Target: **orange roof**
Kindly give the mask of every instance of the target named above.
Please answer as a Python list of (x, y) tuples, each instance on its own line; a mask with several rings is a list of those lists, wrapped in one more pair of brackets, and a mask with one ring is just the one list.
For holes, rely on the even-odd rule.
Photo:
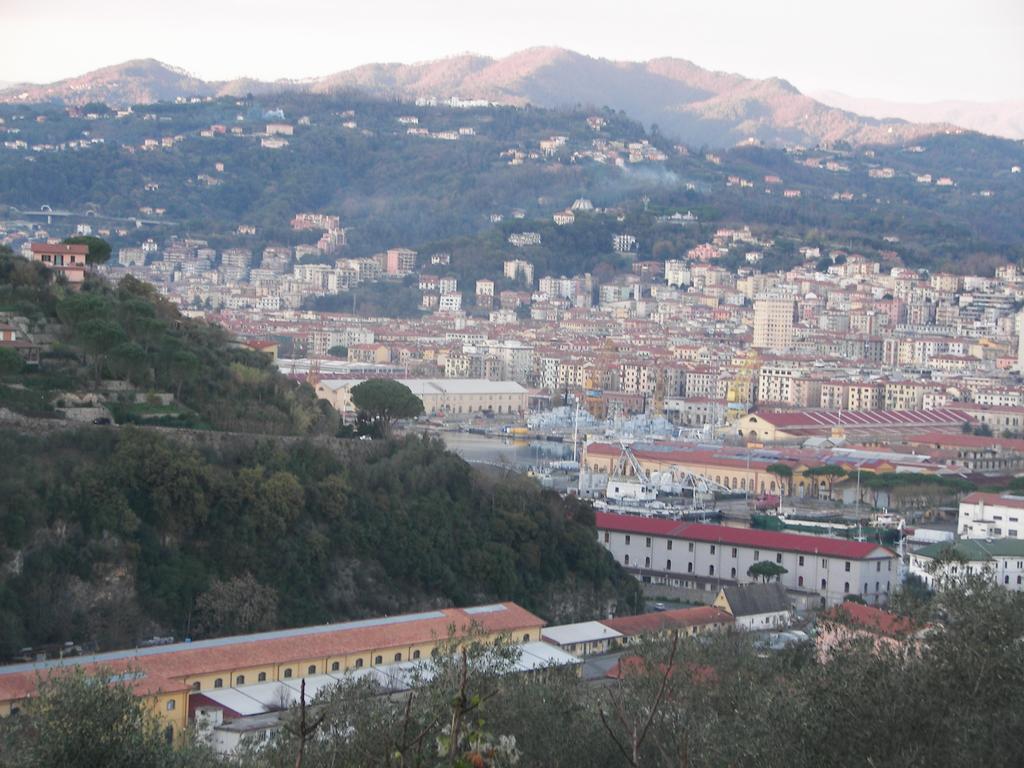
[(857, 627), (879, 634), (892, 637), (909, 635), (917, 629), (916, 625), (908, 619), (881, 609), (851, 601), (845, 601), (826, 614), (827, 618), (844, 620)]
[(717, 623), (734, 623), (734, 616), (713, 606), (698, 606), (693, 607), (622, 617), (601, 621), (601, 623), (627, 636), (655, 633), (667, 630)]
[(542, 626), (545, 622), (513, 602), (461, 609), (453, 608), (421, 613), (215, 639), (115, 652), (48, 662), (31, 663), (0, 667), (0, 701), (21, 699), (31, 695), (36, 689), (38, 677), (63, 668), (82, 665), (88, 672), (106, 668), (114, 673), (137, 672), (139, 676), (131, 679), (134, 692), (139, 695), (186, 690), (185, 677), (291, 662), (406, 647), (447, 638), (452, 627), (457, 635), (466, 635), (473, 623), (486, 633), (506, 633), (525, 628)]

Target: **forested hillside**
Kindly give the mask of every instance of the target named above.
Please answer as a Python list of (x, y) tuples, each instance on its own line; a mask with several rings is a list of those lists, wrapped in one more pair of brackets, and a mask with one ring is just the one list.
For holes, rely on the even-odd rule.
[[(101, 104), (71, 114), (49, 105), (0, 105), (1, 130), (11, 139), (0, 151), (0, 203), (33, 212), (43, 206), (98, 214), (95, 223), (115, 226), (103, 216), (130, 218), (132, 225), (113, 245), (136, 245), (142, 237), (192, 236), (206, 238), (215, 249), (239, 244), (259, 252), (265, 245), (315, 242), (317, 233), (290, 231), (292, 215), (309, 209), (339, 215), (349, 234), (345, 255), (367, 256), (390, 247), (407, 246), (424, 253), (461, 246), (465, 254), (452, 264), (465, 278), (497, 277), (492, 264), (524, 252), (506, 242), (510, 228), (534, 230), (579, 197), (619, 209), (599, 225), (583, 217), (557, 236), (546, 232), (540, 258), (553, 274), (569, 273), (579, 265), (615, 264), (607, 229), (638, 237), (637, 258), (673, 259), (724, 225), (746, 225), (775, 240), (857, 249), (870, 257), (891, 250), (912, 266), (991, 270), (991, 262), (1024, 259), (1024, 232), (1018, 212), (1024, 198), (1023, 175), (1010, 171), (1024, 163), (1021, 143), (969, 133), (931, 136), (912, 146), (857, 148), (844, 144), (783, 150), (744, 145), (712, 153), (697, 147), (683, 147), (625, 114), (601, 107), (554, 109), (500, 107), (458, 109), (375, 99), (355, 93), (323, 95), (281, 93), (186, 104), (150, 104), (119, 116)], [(294, 130), (275, 150), (262, 146), (267, 124), (284, 122)], [(657, 215), (691, 210), (700, 220), (684, 229), (657, 222)], [(665, 159), (634, 161), (628, 146), (646, 141)], [(164, 223), (142, 231), (133, 228), (136, 216)], [(559, 147), (542, 149), (540, 143), (557, 136), (566, 140)], [(256, 235), (237, 235), (239, 224), (256, 226)], [(505, 216), (496, 226), (489, 216)]]
[(128, 646), (154, 634), (197, 637), (400, 612), (430, 606), (512, 599), (550, 619), (594, 617), (615, 604), (621, 613), (635, 607), (637, 585), (598, 544), (590, 506), (541, 489), (531, 479), (481, 475), (433, 439), (410, 437), (400, 441), (248, 442), (193, 445), (146, 428), (88, 428), (43, 437), (0, 431), (0, 654), (7, 656), (24, 646), (63, 641), (98, 642), (104, 648)]
[[(302, 386), (280, 375), (267, 356), (234, 344), (221, 328), (186, 318), (151, 286), (129, 277), (114, 287), (100, 279), (89, 278), (79, 293), (58, 284), (43, 266), (0, 252), (0, 311), (26, 320), (31, 335), (42, 339), (40, 366), (21, 366), (14, 357), (10, 367), (0, 366), (0, 405), (30, 415), (46, 416), (77, 398), (99, 390), (104, 379), (124, 381), (124, 390), (104, 396), (107, 406), (120, 422), (154, 417), (166, 425), (278, 434), (333, 433), (337, 429), (338, 415), (307, 386)], [(147, 392), (173, 394), (174, 402), (164, 407), (147, 402)]]

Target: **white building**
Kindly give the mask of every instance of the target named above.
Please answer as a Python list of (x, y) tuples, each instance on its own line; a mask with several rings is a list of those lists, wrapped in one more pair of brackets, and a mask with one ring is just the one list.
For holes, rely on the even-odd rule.
[(848, 594), (856, 594), (870, 604), (884, 604), (898, 585), (898, 555), (890, 549), (873, 543), (826, 537), (774, 532), (596, 512), (597, 538), (624, 568), (645, 583), (660, 584), (716, 594), (723, 587), (756, 582), (760, 578), (746, 573), (757, 562), (772, 562), (786, 569), (777, 582), (793, 593), (817, 597), (822, 606), (839, 604)]
[(665, 279), (668, 285), (678, 287), (684, 287), (690, 285), (691, 281), (691, 273), (687, 262), (680, 260), (669, 260), (665, 262)]
[(998, 539), (1003, 538), (1024, 540), (1024, 496), (1017, 496), (1006, 494), (976, 492), (968, 495), (960, 502), (957, 529), (959, 535), (966, 539)]
[[(453, 379), (397, 379), (421, 399), (426, 413), (465, 414), (488, 412), (500, 415), (524, 413), (528, 410), (528, 391), (518, 383), (510, 381), (493, 381), (481, 379)], [(316, 386), (317, 397), (328, 400), (341, 413), (353, 413), (355, 409), (351, 400), (351, 388), (362, 382), (362, 379), (323, 379)]]
[(931, 545), (911, 553), (909, 571), (920, 578), (931, 588), (936, 587), (936, 582), (943, 579), (954, 582), (975, 575), (986, 576), (999, 586), (1015, 591), (1024, 591), (1024, 541), (1012, 539), (982, 540), (975, 539), (963, 539), (957, 542), (944, 542)]
[(541, 635), (543, 640), (571, 654), (590, 655), (603, 653), (612, 649), (622, 642), (623, 634), (597, 621), (588, 621), (579, 623), (542, 628)]
[(789, 625), (793, 617), (793, 606), (780, 582), (767, 583), (755, 583), (725, 587), (721, 589), (712, 604), (734, 616), (736, 628), (750, 630), (779, 629)]

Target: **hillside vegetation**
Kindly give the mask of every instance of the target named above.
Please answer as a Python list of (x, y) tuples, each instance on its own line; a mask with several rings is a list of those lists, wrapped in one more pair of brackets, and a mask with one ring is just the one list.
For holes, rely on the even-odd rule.
[[(123, 392), (102, 397), (118, 421), (136, 421), (151, 415), (167, 425), (277, 434), (334, 433), (338, 415), (307, 386), (301, 386), (280, 375), (267, 356), (234, 344), (221, 328), (186, 318), (151, 286), (129, 277), (114, 287), (102, 280), (89, 278), (80, 292), (70, 291), (41, 266), (0, 252), (0, 312), (24, 319), (33, 336), (43, 339), (40, 366), (0, 373), (0, 405), (30, 415), (45, 416), (81, 397), (99, 391), (104, 380), (115, 379), (124, 383)], [(147, 401), (147, 394), (161, 391), (174, 396), (174, 404), (162, 409)]]
[(521, 476), (495, 477), (478, 474), (435, 439), (410, 437), (399, 441), (258, 442), (190, 445), (146, 428), (88, 428), (40, 437), (0, 431), (0, 614), (0, 654), (7, 655), (24, 646), (67, 641), (94, 641), (107, 648), (131, 645), (150, 635), (206, 636), (393, 613), (430, 606), (514, 600), (553, 620), (598, 615), (617, 603), (623, 611), (635, 607), (637, 585), (598, 544), (592, 509), (584, 503), (563, 499)]

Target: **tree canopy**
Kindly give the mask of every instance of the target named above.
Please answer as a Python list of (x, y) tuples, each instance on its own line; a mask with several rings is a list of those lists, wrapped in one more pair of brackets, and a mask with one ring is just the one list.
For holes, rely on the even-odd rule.
[(110, 243), (101, 238), (93, 236), (72, 236), (61, 241), (65, 244), (75, 244), (88, 246), (87, 263), (92, 264), (100, 264), (105, 263), (109, 260), (112, 250)]
[(400, 419), (414, 418), (424, 412), (423, 402), (406, 385), (391, 379), (369, 379), (351, 388), (351, 400), (362, 416), (380, 426), (385, 435), (389, 434), (393, 422)]

